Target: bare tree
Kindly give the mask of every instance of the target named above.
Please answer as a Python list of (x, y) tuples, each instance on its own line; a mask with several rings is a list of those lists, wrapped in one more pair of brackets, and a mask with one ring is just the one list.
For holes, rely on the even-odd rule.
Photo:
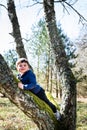
[(52, 47), (53, 48), (56, 60), (56, 64), (59, 76), (60, 76), (60, 80), (62, 85), (62, 99), (61, 110), (62, 118), (64, 122), (65, 126), (67, 130), (75, 130), (76, 128), (76, 85), (75, 78), (69, 66), (66, 54), (65, 52), (63, 43), (57, 29), (55, 15), (54, 4), (54, 0), (44, 0), (44, 7), (45, 17), (47, 24), (47, 26), (48, 30), (51, 43)]
[(12, 25), (13, 32), (11, 33), (10, 34), (14, 37), (16, 45), (16, 50), (19, 56), (19, 57), (23, 57), (27, 58), (27, 57), (24, 47), (22, 40), (20, 28), (17, 16), (15, 6), (14, 0), (7, 0), (7, 5), (8, 15)]

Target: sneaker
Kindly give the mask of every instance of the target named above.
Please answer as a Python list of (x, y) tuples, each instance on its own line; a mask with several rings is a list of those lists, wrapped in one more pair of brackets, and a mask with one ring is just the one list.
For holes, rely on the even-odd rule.
[(56, 119), (60, 121), (61, 117), (61, 115), (57, 109), (57, 112), (55, 113), (54, 114), (56, 118)]

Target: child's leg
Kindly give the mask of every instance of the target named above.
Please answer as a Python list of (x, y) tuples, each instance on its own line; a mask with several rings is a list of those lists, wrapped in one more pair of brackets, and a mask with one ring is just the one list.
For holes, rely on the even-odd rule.
[(38, 97), (48, 104), (54, 113), (56, 113), (57, 110), (55, 105), (49, 101), (46, 95), (44, 90), (42, 88), (39, 93), (37, 95)]
[(59, 119), (60, 121), (61, 116), (57, 109), (56, 110), (56, 106), (48, 100), (47, 96), (46, 95), (44, 90), (42, 88), (41, 90), (37, 95), (40, 99), (47, 103), (52, 110), (54, 114), (58, 121)]

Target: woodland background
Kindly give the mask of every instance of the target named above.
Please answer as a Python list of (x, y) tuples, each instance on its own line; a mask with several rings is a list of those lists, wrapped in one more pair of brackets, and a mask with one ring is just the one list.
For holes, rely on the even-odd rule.
[[(34, 71), (35, 72), (37, 76), (37, 80), (45, 90), (50, 92), (54, 97), (60, 101), (62, 96), (62, 90), (59, 77), (57, 71), (58, 71), (56, 67), (55, 57), (53, 51), (51, 47), (50, 40), (47, 33), (46, 26), (44, 18), (41, 18), (38, 23), (32, 26), (32, 35), (28, 35), (28, 33), (25, 38), (22, 39), (23, 41), (26, 52), (27, 55), (30, 63), (33, 67)], [(81, 32), (79, 36), (76, 40), (72, 41), (69, 38), (64, 32), (64, 29), (63, 31), (60, 23), (57, 23), (58, 31), (59, 34), (63, 42), (63, 43), (65, 50), (71, 69), (73, 72), (77, 82), (77, 94), (78, 98), (85, 98), (86, 100), (87, 90), (87, 73), (86, 75), (87, 67), (87, 59), (86, 61), (87, 56), (86, 55), (87, 47), (86, 43), (87, 39), (86, 34), (87, 36), (87, 26), (85, 23), (81, 30), (80, 32)], [(4, 52), (3, 55), (7, 63), (10, 67), (16, 77), (17, 74), (15, 66), (15, 63), (18, 57), (18, 55), (15, 49), (13, 48), (9, 50)], [(4, 104), (5, 106), (5, 103), (1, 103), (1, 108)], [(1, 116), (1, 120), (4, 120), (4, 117)], [(85, 116), (84, 123), (87, 119)], [(23, 129), (21, 128), (13, 128), (16, 129)], [(13, 34), (11, 33), (9, 34), (13, 36)], [(15, 118), (15, 116), (12, 116), (12, 118)], [(11, 125), (9, 123), (9, 124), (11, 129)], [(4, 128), (1, 125), (2, 129)], [(7, 128), (5, 129), (10, 129), (8, 128), (6, 127)], [(79, 104), (78, 106), (80, 106)], [(5, 127), (6, 125), (5, 123)], [(85, 130), (85, 127), (84, 128)]]

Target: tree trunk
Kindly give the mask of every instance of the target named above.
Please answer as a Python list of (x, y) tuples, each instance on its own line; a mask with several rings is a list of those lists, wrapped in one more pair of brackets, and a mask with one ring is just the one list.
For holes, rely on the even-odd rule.
[(50, 66), (50, 93), (52, 93), (53, 85), (52, 80), (53, 82), (53, 68), (51, 64)]
[(7, 0), (8, 14), (10, 20), (12, 25), (13, 32), (10, 34), (14, 37), (16, 44), (16, 50), (19, 56), (19, 57), (23, 57), (27, 58), (24, 47), (22, 40), (20, 29), (19, 23), (18, 20), (16, 13), (15, 7), (14, 0)]
[(39, 72), (40, 66), (39, 68), (40, 64), (40, 56), (38, 55), (37, 68), (37, 80), (39, 83), (40, 78), (40, 74), (39, 76), (40, 73)]
[(30, 118), (31, 118), (34, 123), (38, 126), (39, 130), (63, 130), (58, 121), (57, 122), (54, 116), (54, 115), (51, 110), (48, 106), (47, 104), (46, 104), (33, 94), (29, 92), (29, 94), (24, 93), (24, 91), (20, 90), (17, 86), (17, 82), (18, 82), (16, 78), (14, 76), (11, 70), (10, 69), (2, 56), (1, 54), (0, 57), (0, 92), (4, 94), (5, 94), (6, 97), (10, 99), (11, 103), (12, 102), (20, 109)]
[(51, 43), (53, 50), (55, 54), (56, 64), (59, 76), (60, 76), (60, 79), (62, 87), (62, 98), (61, 109), (61, 113), (63, 117), (64, 124), (67, 130), (75, 130), (76, 128), (76, 83), (75, 78), (69, 66), (66, 54), (64, 48), (63, 43), (59, 34), (58, 31), (56, 24), (55, 15), (54, 4), (54, 0), (43, 0), (44, 4), (44, 8), (45, 16), (46, 21), (48, 30)]
[(58, 90), (59, 86), (58, 88), (59, 84), (58, 78), (57, 74), (57, 71), (56, 70), (55, 74), (56, 86), (56, 98), (58, 98), (59, 92)]

